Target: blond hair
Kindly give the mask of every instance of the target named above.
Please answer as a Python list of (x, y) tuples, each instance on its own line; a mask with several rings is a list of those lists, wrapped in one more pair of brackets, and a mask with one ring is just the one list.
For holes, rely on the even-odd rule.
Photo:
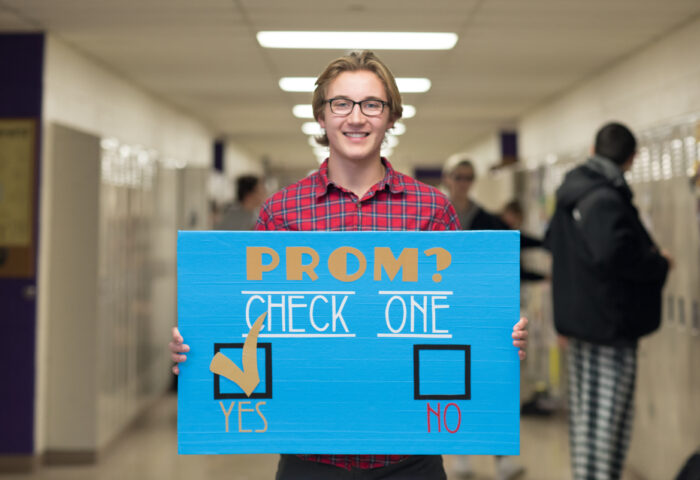
[[(349, 71), (353, 72), (363, 70), (373, 72), (384, 84), (391, 121), (395, 121), (401, 118), (403, 112), (401, 97), (393, 75), (387, 66), (371, 51), (364, 51), (360, 52), (352, 52), (347, 55), (337, 58), (330, 63), (316, 80), (316, 87), (313, 94), (312, 103), (313, 114), (317, 121), (323, 118), (327, 89), (330, 83), (342, 73)], [(315, 139), (317, 143), (323, 146), (329, 146), (328, 138), (325, 133)]]

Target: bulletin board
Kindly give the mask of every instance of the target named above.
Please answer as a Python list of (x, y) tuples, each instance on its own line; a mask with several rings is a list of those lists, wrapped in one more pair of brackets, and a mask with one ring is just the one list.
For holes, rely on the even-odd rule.
[(0, 119), (0, 277), (27, 278), (34, 276), (35, 257), (33, 236), (34, 228), (34, 211), (36, 152), (36, 119)]
[(510, 334), (519, 316), (519, 233), (514, 231), (484, 232), (180, 232), (178, 238), (178, 326), (191, 350), (181, 368), (178, 393), (178, 450), (184, 454), (263, 453), (376, 454), (519, 454), (519, 359)]

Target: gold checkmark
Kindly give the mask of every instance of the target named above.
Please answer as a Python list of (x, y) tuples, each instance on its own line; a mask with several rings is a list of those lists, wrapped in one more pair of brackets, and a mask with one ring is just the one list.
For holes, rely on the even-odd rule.
[(244, 343), (242, 351), (242, 357), (243, 371), (232, 361), (221, 352), (217, 352), (211, 362), (209, 367), (211, 372), (229, 379), (241, 387), (249, 398), (255, 389), (260, 382), (259, 374), (257, 364), (257, 339), (267, 314), (266, 312), (259, 316), (251, 328), (249, 333)]

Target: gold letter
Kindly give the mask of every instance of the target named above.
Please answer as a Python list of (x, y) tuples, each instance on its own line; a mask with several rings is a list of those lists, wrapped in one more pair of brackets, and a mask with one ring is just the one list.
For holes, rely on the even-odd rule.
[[(366, 269), (367, 262), (362, 252), (355, 248), (346, 246), (344, 247), (340, 247), (332, 252), (328, 259), (328, 265), (330, 272), (334, 278), (344, 282), (351, 282), (356, 280), (362, 276)], [(359, 260), (359, 268), (354, 274), (350, 275), (347, 272), (347, 254), (352, 254)]]
[[(318, 253), (313, 249), (309, 247), (286, 247), (287, 280), (302, 280), (303, 273), (305, 273), (314, 281), (318, 279), (318, 277), (314, 270), (319, 263), (320, 259)], [(302, 258), (303, 254), (307, 254), (311, 256), (311, 263), (304, 265), (302, 262)]]
[(242, 408), (243, 404), (249, 404), (252, 402), (248, 401), (244, 401), (246, 402), (239, 401), (238, 414), (239, 432), (252, 432), (252, 430), (244, 429), (242, 427), (242, 412), (252, 412), (255, 410), (251, 409), (246, 409)]
[[(247, 280), (262, 280), (262, 273), (271, 271), (275, 269), (279, 263), (279, 257), (276, 251), (268, 247), (246, 247), (246, 258)], [(265, 266), (262, 262), (263, 254), (268, 254), (272, 257), (272, 261)]]
[(229, 416), (233, 407), (236, 402), (232, 402), (228, 410), (228, 412), (224, 407), (224, 406), (223, 402), (219, 402), (222, 410), (225, 416), (225, 420), (226, 430), (224, 431), (228, 432), (229, 430)]
[(389, 247), (375, 247), (374, 280), (381, 281), (381, 269), (383, 266), (390, 280), (392, 280), (403, 266), (402, 281), (407, 282), (416, 282), (418, 279), (418, 248), (404, 248), (401, 253), (398, 259), (395, 259)]
[(263, 401), (256, 403), (256, 410), (258, 414), (263, 421), (265, 425), (263, 429), (259, 430), (255, 430), (256, 433), (261, 433), (266, 431), (268, 427), (268, 424), (265, 418), (260, 409), (260, 406), (265, 404), (267, 403)]

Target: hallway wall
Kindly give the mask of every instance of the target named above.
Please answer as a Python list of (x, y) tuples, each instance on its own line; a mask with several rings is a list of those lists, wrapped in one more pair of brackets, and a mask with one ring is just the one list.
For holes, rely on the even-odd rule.
[[(203, 123), (172, 107), (64, 43), (53, 35), (47, 35), (45, 63), (43, 128), (47, 148), (43, 151), (42, 164), (38, 306), (35, 429), (35, 452), (74, 452), (88, 459), (110, 441), (139, 413), (153, 395), (162, 392), (169, 383), (168, 359), (164, 349), (170, 325), (175, 324), (175, 237), (179, 191), (176, 187), (177, 172), (210, 168), (214, 135)], [(145, 169), (155, 175), (155, 183), (138, 188), (104, 176), (112, 146), (128, 146), (132, 151), (120, 166), (122, 173), (139, 171), (140, 154), (147, 154)], [(54, 135), (67, 129), (93, 137), (97, 146), (90, 155), (72, 159), (58, 154), (72, 137)], [(69, 224), (65, 221), (85, 213), (83, 205), (98, 213), (86, 230), (79, 221)], [(65, 253), (71, 251), (70, 261), (78, 261), (84, 253), (93, 252), (89, 262), (83, 262), (83, 269), (71, 269)], [(140, 259), (139, 272), (112, 269), (132, 259)], [(92, 285), (82, 295), (74, 289), (66, 296), (65, 286)], [(80, 394), (69, 386), (71, 381), (80, 381)], [(104, 284), (105, 265), (110, 268), (110, 282)], [(199, 191), (206, 192), (206, 177), (202, 177)], [(143, 309), (143, 297), (148, 294), (148, 310)], [(100, 275), (94, 267), (99, 259)], [(70, 400), (74, 393), (80, 402)], [(81, 409), (92, 414), (82, 416)]]

